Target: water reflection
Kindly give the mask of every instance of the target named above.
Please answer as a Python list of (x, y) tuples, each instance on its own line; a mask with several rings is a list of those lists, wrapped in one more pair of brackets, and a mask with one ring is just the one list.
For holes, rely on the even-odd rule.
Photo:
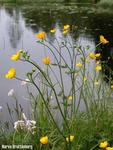
[[(106, 74), (109, 78), (111, 72), (106, 68), (109, 67), (112, 71), (113, 67), (112, 64), (113, 60), (111, 56), (113, 51), (112, 52), (113, 47), (112, 43), (113, 39), (113, 15), (100, 12), (96, 13), (96, 9), (87, 7), (83, 8), (82, 6), (67, 7), (69, 9), (63, 9), (66, 8), (65, 6), (60, 9), (56, 8), (42, 7), (29, 6), (17, 7), (7, 7), (1, 7), (0, 28), (1, 33), (0, 38), (0, 48), (1, 56), (0, 54), (1, 65), (0, 80), (1, 78), (0, 93), (0, 106), (5, 105), (8, 101), (8, 103), (12, 104), (11, 99), (6, 95), (11, 88), (15, 88), (19, 96), (19, 103), (21, 103), (25, 110), (25, 111), (29, 112), (30, 108), (29, 101), (25, 101), (27, 95), (24, 95), (25, 91), (20, 87), (20, 83), (18, 83), (15, 80), (7, 81), (4, 77), (5, 72), (7, 72), (8, 68), (13, 66), (19, 69), (18, 70), (17, 74), (23, 78), (25, 78), (25, 70), (28, 71), (31, 69), (28, 65), (23, 65), (23, 63), (14, 63), (9, 60), (10, 55), (17, 49), (24, 49), (29, 51), (29, 52), (36, 61), (37, 59), (40, 65), (41, 63), (41, 58), (45, 55), (43, 51), (41, 46), (36, 43), (35, 35), (38, 31), (43, 30), (47, 33), (48, 39), (53, 43), (55, 43), (54, 39), (54, 35), (50, 36), (50, 29), (56, 27), (58, 30), (55, 36), (58, 37), (61, 35), (63, 24), (70, 24), (71, 28), (70, 39), (74, 39), (72, 40), (85, 46), (90, 45), (90, 51), (95, 50), (95, 43), (98, 43), (99, 37), (102, 33), (111, 43), (108, 45), (104, 45), (97, 50), (102, 53), (101, 62), (108, 60), (105, 68), (102, 73)], [(3, 116), (0, 114), (2, 120), (8, 120), (9, 116), (7, 111)], [(4, 112), (8, 109), (4, 106), (1, 112)], [(111, 59), (107, 60), (110, 55)], [(67, 56), (64, 57), (68, 60)]]

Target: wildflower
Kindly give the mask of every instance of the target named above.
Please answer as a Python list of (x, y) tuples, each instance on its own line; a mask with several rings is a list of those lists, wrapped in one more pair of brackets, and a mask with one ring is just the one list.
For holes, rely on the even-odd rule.
[(19, 120), (15, 122), (14, 125), (14, 129), (17, 130), (22, 129), (20, 130), (25, 129), (25, 122), (23, 120)]
[(43, 64), (48, 65), (50, 64), (50, 58), (48, 57), (44, 57), (46, 58), (43, 58), (42, 62), (43, 60)]
[(76, 67), (82, 68), (82, 63), (78, 63), (77, 62)]
[(92, 59), (95, 59), (96, 58), (94, 53), (92, 52), (90, 52), (88, 56)]
[(113, 85), (111, 85), (112, 90), (113, 89)]
[(107, 147), (106, 150), (113, 150), (113, 147)]
[(65, 36), (68, 32), (68, 30), (65, 30), (62, 32)]
[(94, 57), (98, 58), (102, 55), (99, 53), (98, 53), (94, 55), (96, 56)]
[(99, 65), (100, 66), (96, 66), (95, 69), (97, 71), (101, 71), (102, 69), (103, 68)]
[(15, 68), (10, 68), (8, 72), (5, 76), (7, 78), (11, 79), (15, 77), (16, 76), (16, 72)]
[(56, 29), (51, 29), (50, 31), (51, 33), (55, 33), (56, 31)]
[(74, 135), (70, 135), (69, 137), (66, 137), (66, 141), (69, 142), (70, 141), (71, 143), (74, 139)]
[(68, 100), (70, 101), (74, 98), (72, 96), (68, 96)]
[(22, 50), (19, 51), (15, 54), (11, 56), (11, 60), (15, 61), (19, 60), (21, 56)]
[(103, 35), (100, 35), (100, 41), (102, 44), (106, 44), (110, 42), (106, 39), (105, 38)]
[(36, 37), (43, 40), (44, 38), (45, 40), (46, 34), (45, 32), (38, 32), (40, 33), (36, 34)]
[(68, 30), (70, 27), (70, 25), (64, 25), (63, 30)]
[(13, 96), (14, 94), (14, 89), (12, 89), (8, 92), (8, 96)]
[(101, 142), (99, 146), (101, 148), (106, 148), (108, 146), (108, 142), (106, 141), (102, 142)]
[(29, 82), (31, 81), (28, 79), (24, 79), (26, 80), (21, 82), (21, 86), (23, 86), (27, 85), (28, 81)]
[(44, 144), (48, 144), (48, 140), (49, 141), (47, 136), (42, 137), (40, 139), (40, 143), (46, 145)]
[(19, 120), (14, 123), (14, 129), (16, 130), (23, 129), (21, 130), (26, 129), (31, 132), (32, 132), (32, 129), (33, 131), (36, 127), (36, 121), (32, 120), (28, 120), (24, 113), (22, 115), (23, 120)]

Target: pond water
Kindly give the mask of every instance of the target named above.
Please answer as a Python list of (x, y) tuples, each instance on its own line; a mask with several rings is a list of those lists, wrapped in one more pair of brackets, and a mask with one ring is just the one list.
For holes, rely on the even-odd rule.
[[(33, 5), (34, 6), (23, 5), (25, 6), (8, 6), (4, 5), (0, 6), (0, 106), (4, 107), (0, 111), (0, 121), (6, 121), (10, 120), (9, 114), (7, 108), (7, 102), (11, 108), (15, 104), (15, 100), (8, 96), (9, 89), (14, 89), (17, 97), (25, 112), (30, 116), (30, 104), (27, 98), (26, 91), (25, 87), (22, 87), (20, 82), (15, 79), (11, 80), (4, 79), (4, 75), (10, 67), (15, 67), (17, 70), (17, 75), (25, 80), (25, 73), (31, 71), (31, 67), (21, 62), (13, 62), (10, 60), (10, 56), (15, 53), (16, 50), (23, 49), (29, 51), (33, 58), (38, 61), (39, 64), (42, 65), (42, 59), (45, 55), (44, 51), (42, 46), (36, 43), (36, 39), (35, 34), (40, 31), (46, 31), (48, 40), (54, 42), (54, 37), (60, 37), (63, 25), (67, 24), (71, 25), (71, 33), (69, 36), (69, 38), (80, 44), (85, 46), (90, 45), (91, 51), (95, 51), (95, 46), (99, 39), (99, 35), (103, 35), (109, 40), (111, 44), (107, 47), (104, 46), (102, 49), (102, 55), (101, 59), (106, 61), (109, 56), (112, 56), (113, 50), (112, 52), (113, 47), (112, 43), (113, 39), (113, 13), (109, 9), (108, 13), (106, 10), (97, 8), (95, 6), (87, 5), (89, 6), (75, 5), (77, 4), (71, 5), (66, 5), (62, 4), (62, 5), (57, 4), (45, 6), (41, 4), (37, 6)], [(54, 28), (54, 27), (58, 29), (54, 36), (51, 36), (50, 33), (50, 29)], [(112, 59), (108, 62), (108, 66), (113, 70)], [(107, 75), (110, 73), (106, 70), (104, 73)]]

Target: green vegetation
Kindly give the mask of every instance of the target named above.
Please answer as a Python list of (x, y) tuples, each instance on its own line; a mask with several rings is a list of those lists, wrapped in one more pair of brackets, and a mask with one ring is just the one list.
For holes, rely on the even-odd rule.
[[(12, 61), (22, 61), (23, 64), (26, 63), (33, 66), (31, 71), (26, 74), (27, 80), (20, 79), (16, 73), (16, 69), (11, 67), (4, 77), (10, 79), (15, 78), (18, 80), (22, 81), (22, 85), (27, 87), (28, 98), (31, 102), (32, 112), (32, 120), (26, 117), (24, 113), (19, 104), (15, 94), (12, 89), (8, 95), (15, 99), (16, 107), (13, 109), (17, 117), (17, 121), (12, 123), (14, 128), (11, 133), (7, 134), (4, 125), (1, 129), (0, 144), (13, 144), (17, 145), (22, 144), (28, 144), (32, 145), (35, 150), (101, 150), (102, 147), (105, 148), (109, 145), (105, 145), (100, 148), (100, 142), (107, 141), (112, 148), (113, 144), (113, 121), (112, 117), (113, 111), (113, 83), (111, 79), (109, 79), (109, 83), (104, 82), (104, 78), (108, 77), (100, 72), (106, 70), (105, 66), (108, 61), (100, 61), (101, 53), (95, 53), (91, 51), (89, 46), (83, 47), (75, 43), (69, 39), (70, 25), (65, 25), (62, 30), (62, 34), (60, 38), (54, 38), (58, 45), (55, 45), (51, 42), (47, 40), (45, 32), (39, 32), (36, 36), (37, 40), (37, 44), (44, 46), (45, 56), (42, 60), (43, 66), (44, 67), (40, 66), (38, 60), (33, 60), (32, 56), (26, 51), (22, 50), (18, 51), (10, 57)], [(101, 35), (100, 40), (96, 46), (97, 50), (100, 45), (104, 45), (108, 46), (109, 41)], [(49, 34), (53, 37), (57, 29), (52, 29)], [(9, 113), (12, 119), (12, 112), (9, 106), (8, 107)], [(37, 90), (30, 91), (33, 87)], [(50, 52), (52, 56), (50, 59)], [(67, 61), (66, 56), (68, 59)]]

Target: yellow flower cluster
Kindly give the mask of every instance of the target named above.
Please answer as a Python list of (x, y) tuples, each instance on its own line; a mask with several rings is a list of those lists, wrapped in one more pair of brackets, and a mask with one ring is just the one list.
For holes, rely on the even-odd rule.
[(101, 148), (107, 150), (113, 150), (113, 147), (107, 146), (110, 144), (106, 141), (102, 142), (101, 142), (99, 146)]
[(66, 24), (68, 25), (64, 25), (63, 30), (63, 32), (62, 32), (64, 35), (68, 33), (70, 26), (71, 25)]
[(44, 32), (40, 32), (36, 34), (36, 37), (42, 40), (44, 40), (46, 37), (46, 33)]
[(16, 72), (15, 68), (10, 68), (6, 75), (5, 76), (6, 78), (11, 79), (15, 77), (16, 76)]
[(92, 52), (91, 51), (88, 55), (91, 59), (95, 59), (100, 57), (102, 55), (100, 53), (96, 53), (96, 54)]

